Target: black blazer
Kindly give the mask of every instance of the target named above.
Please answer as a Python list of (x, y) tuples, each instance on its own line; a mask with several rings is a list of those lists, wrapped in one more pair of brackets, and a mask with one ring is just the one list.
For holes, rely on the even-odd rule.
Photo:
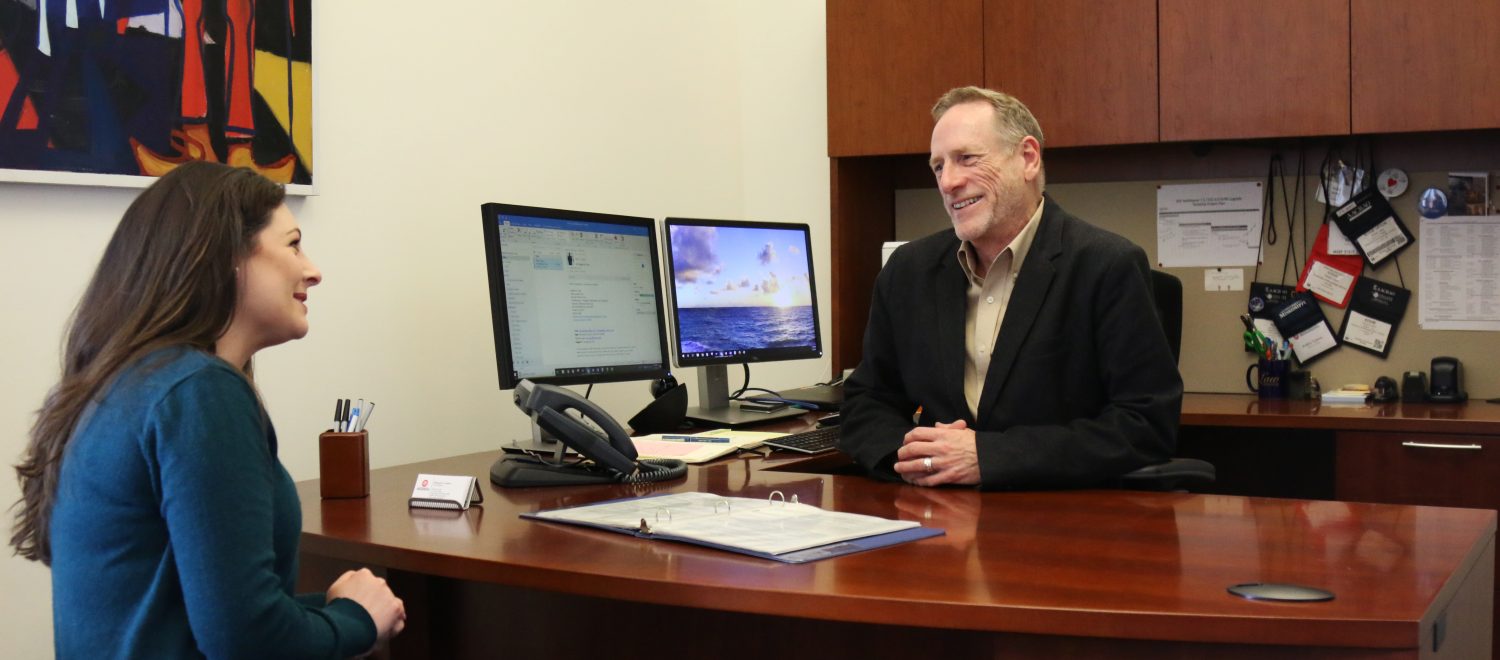
[(1021, 268), (992, 355), (976, 419), (969, 414), (963, 391), (964, 329), (967, 281), (957, 260), (958, 238), (950, 229), (904, 245), (895, 252), (876, 280), (862, 361), (847, 384), (841, 448), (875, 476), (893, 477), (892, 463), (919, 407), (922, 427), (964, 418), (977, 435), (982, 488), (1044, 488), (1106, 485), (1130, 470), (1169, 459), (1175, 449), (1183, 385), (1152, 300), (1149, 265), (1142, 249), (1123, 238), (1071, 216), (1048, 197), (1031, 248)]

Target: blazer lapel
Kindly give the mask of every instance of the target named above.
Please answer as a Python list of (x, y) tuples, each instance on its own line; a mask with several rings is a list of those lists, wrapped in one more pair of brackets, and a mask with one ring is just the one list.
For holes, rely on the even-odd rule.
[(1020, 348), (1031, 329), (1057, 272), (1053, 260), (1062, 252), (1061, 235), (1061, 219), (1057, 217), (1057, 207), (1050, 199), (1046, 199), (1043, 213), (1031, 248), (1022, 267), (1012, 292), (991, 359), (978, 408), (978, 417), (984, 418), (1008, 383), (1008, 378)]
[(963, 366), (966, 355), (965, 336), (966, 290), (967, 282), (956, 255), (959, 243), (955, 240), (951, 245), (951, 249), (944, 252), (938, 265), (932, 300), (935, 302), (938, 352), (936, 367), (945, 399), (956, 403), (956, 410), (967, 410), (963, 389), (964, 375)]

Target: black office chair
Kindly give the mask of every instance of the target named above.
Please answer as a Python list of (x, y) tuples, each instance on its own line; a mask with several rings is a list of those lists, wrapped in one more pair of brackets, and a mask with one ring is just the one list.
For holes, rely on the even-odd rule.
[[(1216, 470), (1212, 464), (1199, 459), (1175, 457), (1165, 463), (1143, 467), (1121, 476), (1121, 487), (1138, 490), (1177, 491), (1212, 483), (1216, 480)], [(1173, 355), (1174, 367), (1180, 358), (1180, 349), (1182, 325), (1182, 284), (1178, 278), (1168, 273), (1152, 270), (1151, 275), (1154, 302)]]
[(1178, 278), (1168, 273), (1152, 270), (1151, 275), (1154, 300), (1160, 322), (1165, 332), (1175, 363), (1180, 362), (1180, 349), (1182, 330), (1182, 304), (1183, 290), (1181, 282)]

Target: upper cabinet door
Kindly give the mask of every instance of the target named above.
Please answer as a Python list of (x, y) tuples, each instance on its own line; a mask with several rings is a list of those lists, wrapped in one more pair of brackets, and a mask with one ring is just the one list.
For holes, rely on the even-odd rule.
[(1204, 2), (1200, 0), (1160, 0), (1160, 84), (1161, 140), (1175, 141), (1342, 134), (1350, 133), (1349, 0), (1260, 0), (1256, 2)]
[(1027, 105), (1039, 121), (1049, 147), (1143, 143), (1158, 141), (1156, 0), (984, 0), (985, 85), (1012, 94)]
[(1353, 133), (1450, 130), (1500, 127), (1500, 2), (1468, 0), (1352, 0), (1352, 77)]
[(981, 0), (826, 0), (828, 83), (828, 132), (830, 157), (893, 154), (928, 154), (933, 122), (929, 110), (941, 94), (956, 86), (983, 84)]

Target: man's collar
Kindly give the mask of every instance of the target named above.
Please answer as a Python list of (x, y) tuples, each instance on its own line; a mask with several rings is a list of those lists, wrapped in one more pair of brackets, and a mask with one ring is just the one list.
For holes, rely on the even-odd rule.
[[(1007, 250), (1011, 252), (1013, 268), (1024, 262), (1036, 235), (1036, 231), (1046, 205), (1046, 199), (1044, 195), (1039, 201), (1035, 210), (1027, 222), (1007, 246), (1001, 250), (989, 264), (985, 264), (984, 270), (987, 276), (994, 263)], [(975, 274), (980, 257), (977, 249), (969, 240), (961, 240), (956, 256), (966, 277), (971, 281), (978, 279)]]

